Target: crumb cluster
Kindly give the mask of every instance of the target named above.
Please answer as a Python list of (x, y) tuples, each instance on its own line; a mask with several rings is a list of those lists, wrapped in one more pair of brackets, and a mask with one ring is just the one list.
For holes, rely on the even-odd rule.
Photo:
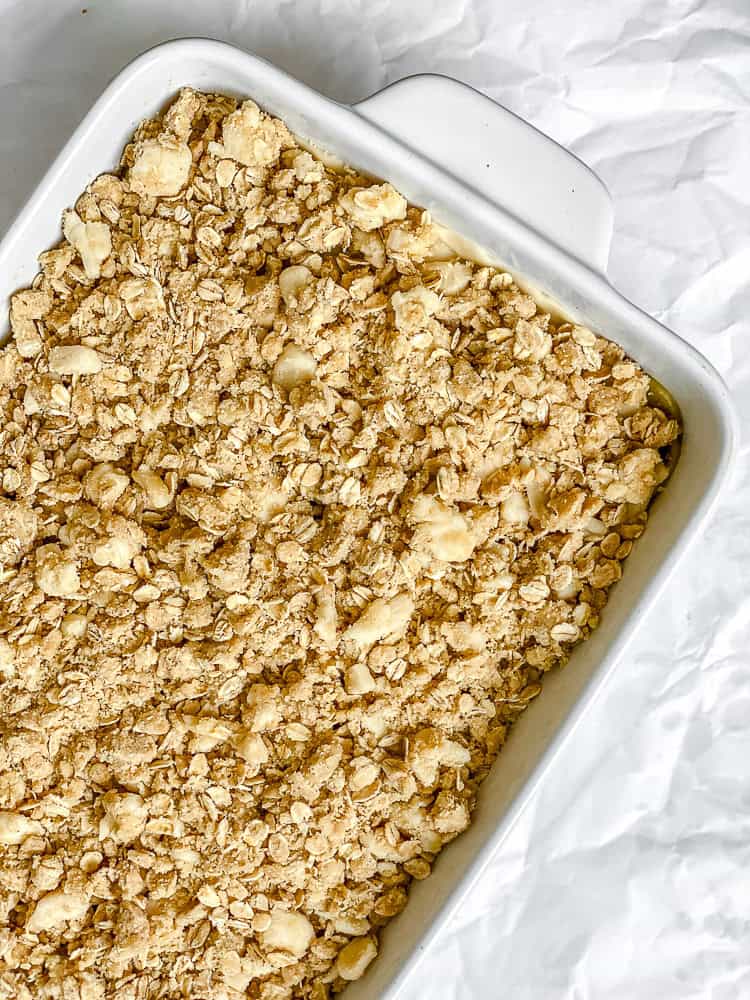
[(460, 259), (447, 232), (392, 188), (347, 169), (331, 169), (253, 103), (184, 90), (161, 117), (141, 124), (116, 173), (98, 177), (63, 219), (64, 242), (41, 256), (37, 280), (11, 300), (12, 342), (0, 352), (0, 995), (15, 1000), (325, 999), (362, 975), (376, 955), (380, 928), (405, 906), (410, 880), (426, 878), (440, 849), (468, 826), (479, 786), (518, 715), (540, 691), (542, 677), (596, 627), (608, 594), (646, 520), (648, 503), (668, 474), (667, 450), (680, 434), (677, 421), (649, 399), (649, 378), (615, 343), (547, 314), (502, 271)]

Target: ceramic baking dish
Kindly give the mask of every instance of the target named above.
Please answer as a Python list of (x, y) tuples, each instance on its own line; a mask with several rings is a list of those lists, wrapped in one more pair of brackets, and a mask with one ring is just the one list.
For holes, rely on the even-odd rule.
[(683, 451), (670, 485), (655, 505), (644, 541), (635, 546), (621, 582), (614, 589), (599, 630), (576, 650), (567, 668), (548, 677), (543, 694), (524, 714), (483, 786), (472, 826), (440, 855), (431, 878), (414, 885), (406, 911), (386, 929), (381, 954), (363, 979), (348, 990), (346, 1000), (393, 1000), (416, 971), (423, 953), (471, 889), (520, 814), (554, 756), (570, 747), (572, 733), (628, 644), (646, 610), (653, 604), (689, 543), (697, 540), (730, 466), (736, 439), (734, 416), (721, 378), (693, 348), (628, 302), (609, 285), (605, 272), (612, 226), (612, 207), (604, 185), (579, 160), (515, 116), (464, 85), (436, 75), (406, 78), (352, 108), (332, 102), (262, 60), (224, 44), (199, 38), (168, 42), (140, 56), (118, 75), (78, 128), (0, 245), (0, 292), (5, 316), (9, 294), (34, 278), (37, 254), (60, 239), (60, 214), (98, 173), (113, 168), (137, 122), (159, 110), (182, 85), (252, 97), (266, 110), (281, 117), (299, 135), (369, 173), (387, 179), (436, 218), (480, 246), (525, 281), (558, 302), (567, 314), (617, 341), (677, 398), (685, 425)]

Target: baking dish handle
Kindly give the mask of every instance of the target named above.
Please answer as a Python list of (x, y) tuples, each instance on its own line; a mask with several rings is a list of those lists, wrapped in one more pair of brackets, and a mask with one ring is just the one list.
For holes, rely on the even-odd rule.
[(472, 88), (445, 76), (426, 74), (404, 78), (354, 106), (357, 113), (448, 172), (592, 268), (606, 274), (613, 223), (612, 200), (605, 186), (592, 170), (569, 151), (502, 106)]

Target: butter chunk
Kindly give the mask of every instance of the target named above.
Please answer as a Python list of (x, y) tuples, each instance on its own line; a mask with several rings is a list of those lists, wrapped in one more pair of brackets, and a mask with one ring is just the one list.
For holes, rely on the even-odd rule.
[(361, 188), (353, 188), (340, 198), (340, 203), (355, 225), (365, 231), (375, 230), (389, 222), (406, 218), (407, 200), (388, 183)]
[(411, 739), (406, 758), (406, 763), (420, 782), (425, 785), (431, 785), (436, 782), (440, 766), (456, 767), (468, 764), (471, 758), (469, 751), (458, 743), (448, 738), (436, 728), (428, 727), (416, 733)]
[(371, 692), (375, 686), (374, 680), (370, 671), (366, 664), (362, 663), (357, 663), (348, 668), (345, 675), (345, 687), (348, 694), (357, 696)]
[(10, 811), (0, 811), (0, 844), (16, 846), (22, 844), (25, 839), (34, 834), (43, 834), (44, 829), (40, 823), (30, 819), (21, 813)]
[(50, 371), (63, 375), (88, 375), (100, 373), (102, 366), (102, 361), (96, 350), (85, 345), (57, 346), (50, 350), (49, 363)]
[(509, 524), (523, 525), (528, 522), (530, 514), (530, 509), (526, 497), (523, 493), (514, 490), (506, 499), (501, 502), (500, 515), (503, 521)]
[(128, 173), (129, 184), (133, 191), (141, 195), (156, 197), (174, 197), (187, 185), (192, 164), (192, 154), (187, 144), (164, 138), (143, 141), (137, 145), (133, 164)]
[(232, 743), (237, 753), (241, 757), (249, 764), (258, 767), (267, 762), (269, 755), (262, 737), (258, 733), (246, 732), (233, 739)]
[(111, 232), (109, 227), (106, 223), (98, 221), (84, 222), (75, 211), (69, 210), (64, 213), (63, 220), (63, 234), (68, 241), (80, 255), (86, 277), (92, 280), (98, 278), (101, 272), (101, 264), (110, 256), (112, 249)]
[(348, 627), (344, 633), (344, 638), (351, 640), (362, 646), (367, 646), (383, 639), (392, 641), (401, 637), (406, 631), (414, 611), (414, 601), (408, 593), (402, 593), (389, 600), (377, 599), (371, 602), (357, 621)]
[(286, 268), (279, 274), (279, 288), (281, 296), (287, 306), (296, 306), (301, 292), (313, 279), (312, 272), (304, 265), (295, 265)]
[(289, 344), (284, 349), (274, 365), (272, 375), (273, 381), (282, 388), (288, 391), (296, 386), (310, 381), (315, 375), (317, 364), (312, 354), (294, 344)]
[(54, 597), (71, 597), (79, 591), (80, 583), (78, 563), (74, 557), (67, 555), (61, 546), (53, 543), (39, 547), (36, 551), (36, 569), (35, 578), (38, 585), (45, 594)]
[(24, 358), (34, 357), (40, 353), (44, 345), (36, 322), (43, 318), (50, 306), (52, 301), (50, 295), (38, 290), (27, 289), (18, 292), (12, 296), (11, 301), (9, 319), (15, 342), (19, 355)]
[(305, 914), (277, 909), (270, 914), (270, 923), (266, 930), (261, 933), (260, 938), (265, 949), (269, 951), (280, 951), (288, 953), (296, 959), (300, 959), (307, 951), (315, 937), (315, 930)]
[(42, 897), (37, 903), (26, 924), (26, 930), (31, 933), (48, 932), (67, 922), (78, 920), (85, 915), (89, 907), (89, 900), (84, 894), (79, 892), (69, 893), (62, 890), (55, 890)]
[(323, 584), (317, 589), (316, 594), (317, 618), (312, 628), (326, 649), (334, 649), (337, 643), (337, 635), (338, 619), (335, 598), (335, 587), (330, 584)]
[(0, 681), (12, 678), (16, 674), (15, 659), (15, 651), (13, 646), (4, 638), (0, 638)]
[(102, 798), (105, 814), (100, 823), (99, 830), (100, 839), (110, 838), (118, 843), (127, 844), (137, 839), (145, 828), (148, 813), (146, 805), (142, 797), (135, 793), (118, 793), (113, 791), (105, 794)]
[(477, 544), (477, 540), (472, 531), (472, 526), (468, 519), (458, 510), (426, 495), (421, 495), (414, 504), (411, 517), (420, 527), (413, 540), (415, 548), (421, 543), (434, 558), (447, 562), (463, 562), (470, 558)]
[(280, 121), (264, 115), (253, 101), (247, 100), (224, 120), (222, 132), (223, 147), (227, 156), (249, 167), (267, 167), (278, 160), (281, 150), (289, 135), (287, 130)]
[(133, 481), (140, 487), (144, 494), (144, 502), (147, 507), (153, 509), (162, 509), (171, 503), (172, 494), (169, 488), (158, 474), (149, 469), (142, 467), (132, 474)]

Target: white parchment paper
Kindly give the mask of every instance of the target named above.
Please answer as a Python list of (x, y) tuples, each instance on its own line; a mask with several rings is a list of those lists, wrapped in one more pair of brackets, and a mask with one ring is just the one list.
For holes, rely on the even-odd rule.
[(573, 149), (601, 175), (614, 195), (617, 217), (609, 273), (619, 290), (694, 343), (716, 364), (728, 381), (744, 426), (740, 466), (715, 519), (684, 562), (667, 595), (646, 621), (626, 661), (577, 733), (573, 748), (555, 767), (473, 899), (430, 954), (404, 1000), (744, 1000), (750, 992), (750, 350), (750, 0), (275, 0), (0, 0), (0, 232), (4, 230), (72, 130), (116, 70), (149, 45), (181, 34), (211, 35), (253, 50), (336, 99), (355, 101), (408, 73), (436, 70), (473, 84)]

